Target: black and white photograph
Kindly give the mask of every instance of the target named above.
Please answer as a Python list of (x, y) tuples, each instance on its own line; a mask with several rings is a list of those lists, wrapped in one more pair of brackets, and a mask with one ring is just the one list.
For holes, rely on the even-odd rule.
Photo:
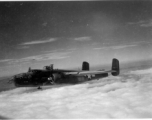
[(79, 1), (60, 1), (0, 1), (0, 119), (121, 119), (127, 119), (152, 118), (152, 0), (128, 0), (123, 0)]

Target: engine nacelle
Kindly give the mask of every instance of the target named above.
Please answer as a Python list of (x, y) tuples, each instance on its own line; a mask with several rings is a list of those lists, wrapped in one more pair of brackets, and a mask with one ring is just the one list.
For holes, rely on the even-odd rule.
[(53, 73), (52, 75), (53, 79), (55, 82), (60, 81), (63, 77), (63, 75), (59, 73)]
[(99, 79), (100, 78), (108, 77), (108, 73), (104, 73), (100, 74), (96, 74), (95, 77), (95, 78)]

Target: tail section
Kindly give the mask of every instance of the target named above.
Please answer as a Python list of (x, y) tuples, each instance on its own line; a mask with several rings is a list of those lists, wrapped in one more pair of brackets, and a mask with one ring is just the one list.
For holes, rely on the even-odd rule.
[(115, 76), (119, 75), (120, 71), (119, 66), (119, 62), (115, 57), (112, 61), (112, 70), (116, 72), (114, 72), (110, 73), (114, 76)]
[(90, 71), (89, 70), (89, 63), (85, 61), (82, 63), (82, 70)]

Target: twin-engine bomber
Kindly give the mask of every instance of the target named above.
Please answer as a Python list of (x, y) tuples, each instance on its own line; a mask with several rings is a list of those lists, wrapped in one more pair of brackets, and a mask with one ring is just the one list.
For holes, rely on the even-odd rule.
[(48, 85), (60, 84), (65, 83), (69, 83), (73, 84), (82, 82), (92, 80), (101, 78), (109, 76), (108, 75), (108, 73), (110, 73), (114, 76), (120, 75), (119, 74), (120, 70), (119, 69), (119, 62), (115, 57), (112, 61), (112, 66), (111, 70), (105, 71), (106, 70), (89, 71), (89, 63), (85, 61), (82, 64), (82, 70), (71, 70), (57, 69), (53, 69), (53, 64), (52, 64), (49, 66), (44, 66), (44, 69), (33, 69), (29, 68), (28, 72), (15, 75), (9, 82), (14, 82), (15, 86), (18, 87), (38, 87), (38, 89), (41, 89), (41, 86)]

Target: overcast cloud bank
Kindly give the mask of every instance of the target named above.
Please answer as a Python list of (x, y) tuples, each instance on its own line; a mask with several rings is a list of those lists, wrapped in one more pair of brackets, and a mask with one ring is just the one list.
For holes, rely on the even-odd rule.
[(5, 117), (12, 118), (26, 118), (30, 119), (39, 118), (39, 119), (44, 118), (75, 118), (152, 118), (152, 67), (151, 69), (139, 70), (134, 71), (130, 71), (121, 75), (122, 76), (114, 77), (112, 76), (98, 80), (90, 81), (86, 83), (74, 85), (60, 86), (44, 87), (44, 89), (39, 91), (35, 88), (18, 88), (8, 91), (4, 91), (0, 93), (0, 115)]

